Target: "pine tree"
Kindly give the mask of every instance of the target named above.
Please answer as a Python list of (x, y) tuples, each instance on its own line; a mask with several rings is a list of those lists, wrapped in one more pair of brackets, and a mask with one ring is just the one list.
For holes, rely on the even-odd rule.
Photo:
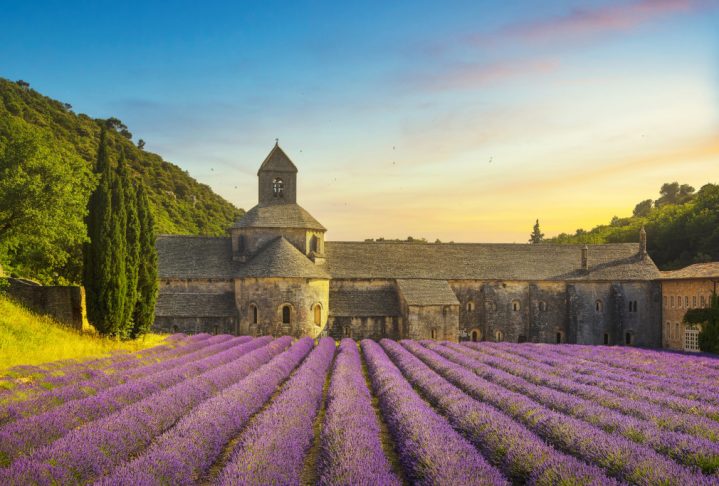
[(149, 200), (144, 185), (140, 182), (137, 191), (137, 211), (140, 228), (139, 238), (140, 248), (140, 253), (138, 279), (138, 293), (133, 318), (133, 326), (131, 337), (136, 337), (148, 332), (153, 322), (158, 288), (157, 275), (157, 253), (155, 247), (154, 221), (150, 209)]
[(138, 269), (140, 254), (140, 224), (138, 219), (137, 200), (137, 193), (126, 164), (124, 151), (122, 150), (118, 164), (118, 176), (123, 194), (123, 198), (125, 213), (125, 281), (126, 289), (124, 310), (120, 325), (122, 336), (129, 336), (132, 332), (133, 326), (132, 321), (138, 293)]
[(532, 232), (530, 235), (529, 243), (536, 244), (538, 244), (542, 242), (544, 238), (544, 234), (540, 231), (540, 227), (538, 219), (537, 219)]

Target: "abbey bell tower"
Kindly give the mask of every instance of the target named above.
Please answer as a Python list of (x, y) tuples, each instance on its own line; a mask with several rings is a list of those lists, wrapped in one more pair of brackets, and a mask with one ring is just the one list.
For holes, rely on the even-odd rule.
[(282, 204), (291, 204), (296, 203), (296, 182), (298, 170), (289, 158), (276, 142), (275, 145), (262, 164), (258, 171), (258, 176), (259, 188), (258, 192), (260, 205)]

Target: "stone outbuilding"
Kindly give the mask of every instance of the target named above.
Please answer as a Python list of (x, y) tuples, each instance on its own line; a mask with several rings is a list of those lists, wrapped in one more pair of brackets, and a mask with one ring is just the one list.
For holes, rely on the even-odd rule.
[(661, 272), (662, 304), (662, 331), (663, 347), (672, 349), (688, 351), (699, 351), (698, 340), (699, 328), (687, 327), (683, 321), (687, 310), (695, 308), (705, 308), (711, 305), (711, 297), (718, 291), (719, 277), (719, 262), (710, 262), (691, 265), (679, 270)]
[(325, 242), (326, 228), (297, 203), (297, 168), (277, 144), (258, 169), (259, 202), (231, 227), (229, 237), (160, 236), (157, 241), (160, 285), (155, 328), (162, 331), (213, 332), (307, 336), (330, 335), (334, 337), (412, 339), (559, 342), (661, 346), (661, 306), (660, 273), (646, 251), (646, 234), (639, 234), (639, 243), (597, 245), (509, 244), (433, 244), (402, 242)]

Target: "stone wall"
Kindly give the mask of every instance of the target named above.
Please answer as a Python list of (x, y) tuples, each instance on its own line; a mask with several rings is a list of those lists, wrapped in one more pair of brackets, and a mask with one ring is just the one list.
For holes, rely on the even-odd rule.
[(368, 338), (369, 339), (379, 340), (383, 338), (387, 338), (396, 340), (401, 339), (400, 333), (402, 318), (395, 316), (365, 316), (359, 317), (339, 316), (329, 318), (327, 328), (327, 334), (332, 337), (338, 340), (347, 337), (359, 340)]
[(711, 304), (711, 296), (717, 289), (717, 283), (709, 279), (678, 279), (676, 280), (665, 280), (661, 281), (662, 303), (662, 347), (680, 350), (684, 350), (684, 338), (686, 327), (682, 321), (688, 309), (706, 307)]
[(187, 334), (205, 333), (216, 334), (238, 334), (239, 330), (236, 318), (232, 317), (177, 317), (157, 316), (153, 324), (153, 331), (164, 333), (175, 333), (179, 332)]
[(427, 339), (444, 340), (457, 342), (459, 330), (459, 305), (435, 305), (421, 306), (407, 305), (403, 303), (402, 306), (403, 310), (406, 333), (403, 338), (418, 340)]
[[(281, 278), (245, 278), (235, 280), (235, 297), (240, 316), (240, 335), (282, 335), (318, 337), (326, 327), (329, 305), (329, 281), (325, 279)], [(290, 305), (290, 324), (284, 324), (282, 313), (285, 305)], [(321, 318), (318, 326), (314, 321), (314, 305), (321, 306)], [(253, 305), (257, 307), (257, 323), (254, 322)]]
[(13, 299), (37, 313), (47, 315), (64, 324), (81, 331), (87, 324), (85, 305), (84, 290), (78, 286), (43, 286), (26, 280), (11, 278), (7, 278), (9, 285), (5, 292)]

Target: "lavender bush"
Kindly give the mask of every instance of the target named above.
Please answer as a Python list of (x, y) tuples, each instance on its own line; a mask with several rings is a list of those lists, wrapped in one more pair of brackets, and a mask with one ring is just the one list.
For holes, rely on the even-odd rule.
[(321, 450), (319, 462), (320, 476), (320, 485), (400, 485), (400, 481), (394, 474), (382, 448), (378, 421), (371, 402), (371, 395), (363, 374), (360, 354), (355, 341), (351, 339), (343, 339), (340, 345), (339, 352), (334, 364), (330, 386), (328, 392), (326, 414), (321, 435)]
[(261, 412), (249, 427), (241, 435), (238, 448), (220, 475), (219, 484), (226, 485), (249, 484), (299, 484), (305, 457), (314, 437), (313, 423), (321, 404), (324, 382), (335, 352), (335, 341), (330, 338), (323, 338), (288, 382), (268, 408)]
[(378, 344), (370, 340), (363, 340), (361, 344), (367, 363), (374, 391), (378, 395), (381, 408), (397, 446), (400, 456), (400, 460), (410, 480), (415, 484), (492, 485), (505, 485), (509, 483), (499, 471), (488, 463), (473, 445), (456, 432), (446, 420), (435, 412), (412, 388)]
[[(205, 400), (243, 378), (289, 346), (292, 338), (284, 337), (224, 364), (218, 363), (208, 371), (146, 398), (122, 409), (116, 413), (74, 430), (52, 444), (36, 451), (31, 456), (18, 459), (7, 469), (0, 472), (0, 483), (7, 484), (47, 483), (82, 484), (104, 475), (149, 445), (153, 438), (169, 428), (179, 419)], [(259, 339), (245, 345), (253, 345)]]
[(314, 345), (313, 340), (306, 337), (295, 343), (292, 347), (218, 395), (204, 402), (184, 417), (177, 425), (161, 435), (147, 451), (136, 459), (120, 467), (99, 483), (107, 486), (123, 484), (143, 485), (158, 484), (189, 485), (197, 483), (218, 458), (226, 444), (244, 427), (251, 416), (259, 410), (281, 384), (308, 354)]

